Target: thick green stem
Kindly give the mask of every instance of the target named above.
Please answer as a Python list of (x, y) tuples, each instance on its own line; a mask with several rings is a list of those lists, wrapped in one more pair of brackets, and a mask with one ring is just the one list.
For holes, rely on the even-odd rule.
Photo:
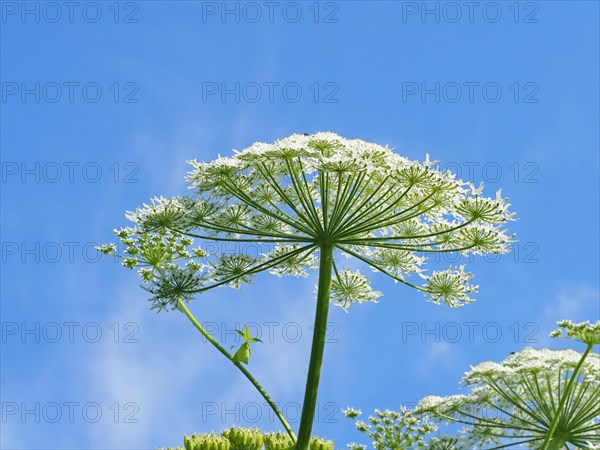
[(178, 301), (178, 306), (200, 332), (213, 346), (236, 366), (254, 386), (263, 397), (272, 409), (286, 430), (291, 439), (295, 442), (296, 438), (294, 433), (287, 421), (275, 403), (260, 384), (240, 362), (234, 360), (232, 355), (223, 347), (206, 331), (189, 310), (180, 298)]
[(553, 437), (549, 443), (547, 449), (550, 450), (560, 450), (565, 448), (566, 442), (563, 438), (555, 437)]
[(320, 253), (320, 263), (316, 311), (314, 325), (314, 329), (309, 368), (307, 378), (304, 401), (296, 446), (296, 450), (307, 450), (309, 445), (313, 422), (315, 413), (319, 381), (326, 337), (327, 321), (329, 307), (333, 260), (333, 246), (325, 244), (321, 246)]
[(557, 437), (553, 436), (560, 417), (561, 413), (565, 406), (567, 399), (570, 398), (573, 385), (579, 373), (579, 371), (584, 361), (594, 346), (588, 345), (586, 350), (579, 361), (573, 372), (561, 399), (543, 443), (540, 450), (550, 450), (562, 448), (556, 445), (563, 441)]

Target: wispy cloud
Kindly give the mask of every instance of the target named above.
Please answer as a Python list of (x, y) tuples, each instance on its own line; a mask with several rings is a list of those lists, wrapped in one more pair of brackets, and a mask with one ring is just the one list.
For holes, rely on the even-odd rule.
[(586, 321), (586, 320), (593, 321), (599, 320), (600, 316), (600, 290), (596, 287), (581, 283), (582, 284), (574, 284), (562, 287), (556, 297), (545, 307), (542, 315), (543, 321), (540, 327), (542, 329), (540, 343), (542, 345), (550, 345), (555, 341), (548, 337), (548, 332), (554, 329), (557, 321), (565, 319), (571, 320), (575, 322)]
[(553, 324), (556, 320), (569, 319), (574, 321), (593, 320), (597, 320), (600, 312), (600, 289), (585, 284), (574, 284), (576, 285), (565, 286), (561, 289), (554, 300), (545, 307), (543, 317)]
[(436, 378), (439, 375), (436, 370), (443, 369), (447, 369), (456, 368), (461, 363), (462, 353), (458, 345), (443, 341), (427, 344), (422, 355), (418, 360), (416, 368), (416, 373), (424, 377)]
[[(88, 429), (90, 442), (103, 447), (126, 448), (157, 445), (156, 437), (170, 435), (169, 430), (180, 427), (185, 421), (185, 412), (170, 411), (169, 405), (174, 404), (173, 399), (185, 397), (186, 390), (193, 389), (194, 384), (206, 376), (210, 369), (198, 356), (197, 347), (192, 345), (182, 345), (179, 330), (173, 328), (170, 333), (166, 325), (156, 328), (156, 320), (148, 310), (144, 291), (125, 289), (123, 296), (123, 307), (112, 314), (115, 323), (125, 317), (139, 325), (141, 339), (139, 344), (118, 345), (108, 342), (97, 352), (97, 358), (89, 364), (87, 382), (91, 384), (94, 395), (105, 403), (118, 402), (120, 410), (119, 420), (103, 421)], [(130, 413), (134, 422), (126, 421), (126, 415)], [(129, 401), (136, 406), (124, 407)]]

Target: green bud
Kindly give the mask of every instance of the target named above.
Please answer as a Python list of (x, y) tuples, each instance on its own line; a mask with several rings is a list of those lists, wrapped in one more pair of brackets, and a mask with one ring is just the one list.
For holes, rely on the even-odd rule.
[(199, 248), (195, 248), (197, 249), (193, 249), (193, 251), (196, 257), (202, 258), (208, 256), (208, 253), (207, 253), (203, 250)]
[(123, 266), (128, 268), (133, 269), (137, 264), (137, 260), (136, 260), (132, 258), (125, 258), (122, 263)]
[(333, 441), (320, 438), (316, 437), (312, 437), (314, 438), (311, 438), (309, 446), (311, 450), (333, 450), (334, 448), (334, 443)]
[(116, 252), (116, 245), (113, 243), (109, 244), (94, 247), (97, 249), (95, 250), (97, 250), (104, 254), (108, 255), (112, 254)]
[(184, 437), (184, 445), (186, 450), (229, 450), (230, 448), (229, 440), (227, 438), (219, 436), (213, 433), (208, 434), (197, 435), (187, 436)]
[(185, 450), (194, 450), (192, 438), (188, 436), (184, 436), (184, 444)]
[(234, 361), (242, 362), (246, 364), (248, 364), (250, 357), (250, 345), (248, 342), (244, 342), (234, 355), (233, 358)]
[(115, 234), (116, 235), (121, 238), (126, 238), (129, 236), (130, 232), (130, 230), (123, 228), (119, 230), (115, 229), (113, 231)]
[(264, 435), (264, 442), (266, 450), (293, 450), (294, 445), (291, 439), (287, 434), (283, 434), (279, 432), (277, 433), (272, 433)]
[(257, 429), (232, 428), (223, 432), (222, 436), (228, 438), (230, 443), (230, 450), (261, 450), (263, 443), (263, 435), (261, 431)]

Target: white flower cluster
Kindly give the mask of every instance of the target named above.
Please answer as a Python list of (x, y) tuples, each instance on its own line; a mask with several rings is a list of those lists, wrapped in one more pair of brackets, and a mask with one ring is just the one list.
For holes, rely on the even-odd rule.
[[(375, 414), (368, 417), (368, 423), (358, 419), (362, 412), (353, 408), (348, 408), (342, 412), (345, 416), (355, 421), (355, 428), (369, 437), (372, 442), (373, 448), (377, 450), (396, 449), (421, 448), (425, 445), (424, 436), (434, 431), (436, 427), (428, 423), (428, 421), (412, 414), (406, 408), (402, 407), (399, 412), (387, 410), (383, 411), (375, 410)], [(364, 450), (366, 446), (352, 443), (348, 445), (350, 450)]]
[(335, 303), (346, 311), (349, 306), (355, 303), (372, 302), (376, 303), (378, 298), (382, 295), (381, 292), (372, 290), (368, 278), (358, 271), (352, 272), (345, 268), (344, 270), (337, 274), (331, 285), (331, 297)]
[[(413, 412), (436, 421), (464, 425), (463, 434), (472, 440), (471, 448), (482, 448), (493, 443), (507, 445), (522, 445), (534, 449), (546, 448), (561, 449), (571, 445), (577, 448), (592, 448), (600, 443), (600, 356), (590, 351), (593, 344), (583, 353), (572, 350), (527, 349), (510, 355), (501, 363), (488, 361), (474, 366), (465, 375), (462, 383), (473, 388), (470, 394), (445, 397), (427, 396), (420, 401)], [(566, 329), (570, 338), (586, 342), (596, 333), (600, 326), (600, 322), (575, 324), (563, 320), (559, 325)]]
[[(118, 233), (129, 253), (123, 263), (128, 267), (142, 266), (146, 268), (142, 275), (146, 283), (163, 282), (153, 292), (172, 301), (182, 289), (168, 293), (168, 286), (184, 285), (186, 298), (222, 284), (238, 287), (259, 272), (268, 271), (277, 275), (307, 276), (307, 269), (317, 268), (315, 253), (327, 245), (400, 282), (420, 290), (433, 302), (455, 307), (471, 302), (478, 287), (470, 284), (472, 275), (462, 267), (435, 271), (428, 275), (425, 268), (429, 255), (438, 252), (458, 252), (464, 255), (509, 252), (512, 241), (503, 226), (514, 218), (506, 199), (499, 194), (490, 198), (482, 196), (482, 186), (477, 187), (456, 178), (451, 172), (439, 170), (437, 162), (408, 160), (386, 147), (356, 139), (347, 139), (326, 131), (308, 136), (296, 134), (270, 144), (256, 143), (230, 157), (220, 157), (210, 163), (191, 161), (193, 168), (188, 177), (192, 194), (184, 197), (156, 198), (126, 216), (136, 225)], [(346, 310), (351, 304), (375, 300), (382, 294), (371, 289), (367, 276), (334, 265), (331, 300)], [(260, 246), (259, 256), (247, 257), (243, 251), (218, 250), (207, 255), (198, 247), (192, 247), (192, 238), (217, 242), (253, 243)], [(175, 265), (202, 270), (202, 276), (182, 283), (178, 280), (165, 281), (172, 276), (184, 276)], [(115, 249), (105, 245), (101, 250), (110, 254)], [(181, 249), (185, 239), (189, 248)], [(155, 297), (160, 305), (164, 298)]]

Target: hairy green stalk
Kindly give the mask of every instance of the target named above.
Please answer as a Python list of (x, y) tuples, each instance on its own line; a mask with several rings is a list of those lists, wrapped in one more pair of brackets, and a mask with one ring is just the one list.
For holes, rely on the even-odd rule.
[(233, 356), (212, 337), (197, 320), (181, 299), (178, 302), (178, 306), (184, 313), (192, 323), (200, 332), (213, 346), (236, 366), (246, 377), (253, 385), (267, 402), (278, 418), (290, 437), (295, 443), (296, 439), (296, 436), (285, 418), (274, 402), (262, 386), (241, 363), (233, 359)]
[(314, 419), (320, 375), (326, 337), (327, 322), (330, 299), (330, 292), (332, 276), (333, 258), (333, 246), (326, 244), (321, 247), (316, 311), (314, 325), (314, 330), (309, 367), (307, 378), (305, 394), (298, 436), (298, 440), (296, 444), (296, 450), (304, 450), (308, 449)]

